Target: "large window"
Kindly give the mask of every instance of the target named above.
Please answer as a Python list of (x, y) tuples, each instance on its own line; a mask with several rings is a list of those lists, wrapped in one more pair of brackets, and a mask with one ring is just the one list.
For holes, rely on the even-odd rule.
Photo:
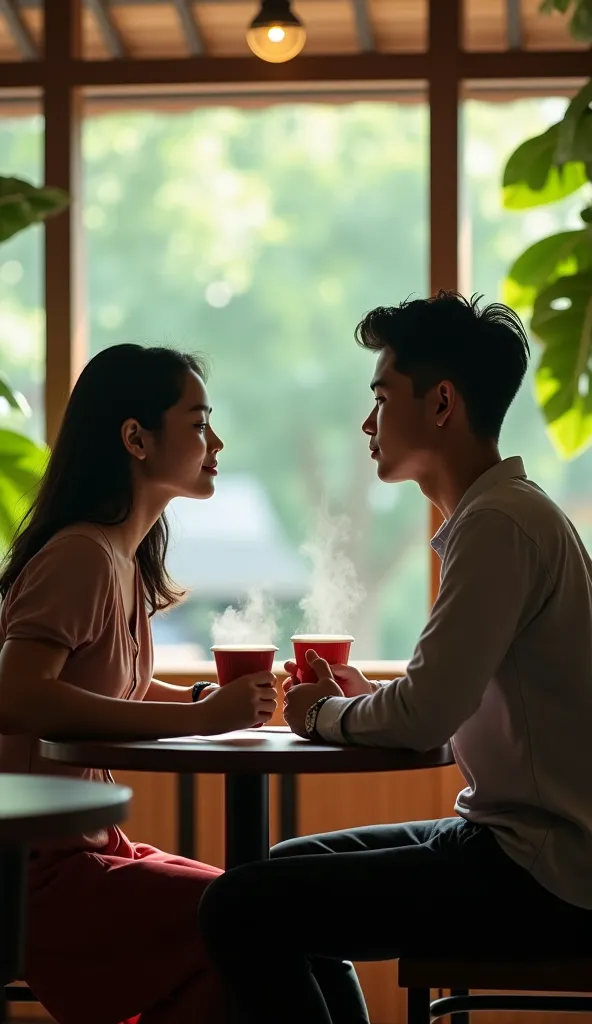
[[(466, 273), (463, 287), (484, 293), (490, 301), (500, 297), (503, 280), (514, 259), (530, 244), (554, 232), (581, 226), (579, 211), (583, 207), (582, 196), (570, 197), (556, 204), (521, 212), (502, 210), (500, 184), (505, 161), (517, 145), (547, 128), (561, 117), (567, 101), (560, 98), (532, 98), (505, 102), (467, 101), (464, 110), (464, 151), (465, 215), (462, 232)], [(560, 460), (546, 433), (543, 416), (534, 399), (533, 378), (539, 355), (537, 341), (532, 340), (532, 360), (528, 377), (509, 413), (502, 435), (502, 455), (522, 454), (528, 474), (558, 502), (571, 518), (588, 546), (592, 546), (592, 503), (589, 484), (592, 468), (592, 449), (572, 462)]]
[[(35, 226), (2, 244), (0, 250), (0, 373), (25, 396), (32, 411), (31, 418), (25, 419), (18, 414), (10, 414), (3, 400), (0, 408), (1, 424), (25, 431), (38, 440), (44, 437), (44, 407), (43, 386), (45, 374), (45, 342), (43, 296), (43, 244), (42, 227)], [(21, 114), (17, 100), (11, 101), (0, 93), (0, 173), (25, 179), (39, 185), (42, 180), (43, 118), (29, 112), (30, 102)]]
[(308, 585), (309, 564), (300, 549), (321, 506), (351, 519), (351, 554), (368, 597), (352, 620), (357, 657), (398, 657), (411, 651), (428, 609), (428, 515), (424, 501), (414, 486), (390, 488), (378, 484), (359, 425), (372, 407), (369, 383), (375, 361), (353, 343), (353, 328), (368, 308), (425, 292), (427, 285), (427, 115), (423, 103), (368, 102), (334, 105), (306, 103), (254, 109), (216, 107), (180, 113), (131, 111), (87, 116), (84, 138), (85, 194), (92, 352), (126, 339), (208, 352), (213, 368), (210, 385), (215, 425), (225, 443), (216, 495), (209, 503), (178, 501), (172, 517), (174, 541), (169, 563), (174, 576), (193, 591), (187, 603), (155, 623), (155, 641), (198, 654), (209, 649), (211, 615), (259, 585), (267, 586), (281, 610), (280, 650), (287, 655), (289, 635), (303, 618), (296, 608)]
[[(211, 502), (175, 502), (170, 569), (192, 594), (182, 606), (155, 622), (155, 637), (168, 663), (208, 654), (211, 615), (263, 584), (279, 607), (281, 654), (287, 653), (289, 633), (302, 622), (298, 604), (309, 584), (309, 564), (301, 549), (320, 507), (349, 517), (353, 528), (349, 550), (368, 596), (351, 622), (358, 658), (401, 658), (411, 653), (429, 607), (428, 507), (414, 485), (389, 487), (377, 482), (359, 427), (370, 406), (369, 382), (374, 359), (353, 344), (353, 327), (368, 308), (427, 291), (427, 112), (423, 103), (373, 102), (335, 104), (299, 103), (250, 109), (221, 106), (178, 112), (136, 109), (97, 113), (89, 106), (84, 130), (85, 204), (91, 354), (123, 340), (172, 345), (209, 354), (215, 424), (225, 443), (216, 496)], [(461, 205), (461, 289), (498, 299), (506, 270), (525, 245), (553, 231), (578, 225), (579, 197), (521, 214), (502, 210), (500, 183), (504, 161), (518, 143), (557, 120), (565, 106), (565, 98), (534, 98), (492, 102), (469, 100), (463, 107), (463, 195)], [(42, 298), (42, 228), (33, 228), (2, 246), (0, 262), (0, 369), (28, 399), (34, 416), (17, 424), (38, 438), (43, 435), (44, 336)], [(567, 510), (589, 547), (592, 543), (592, 504), (587, 483), (592, 467), (592, 451), (568, 463), (556, 456), (533, 396), (532, 378), (539, 350), (533, 341), (533, 367), (502, 432), (502, 453), (523, 453), (529, 474)], [(0, 123), (3, 172), (41, 181), (43, 121), (30, 110), (5, 105)]]

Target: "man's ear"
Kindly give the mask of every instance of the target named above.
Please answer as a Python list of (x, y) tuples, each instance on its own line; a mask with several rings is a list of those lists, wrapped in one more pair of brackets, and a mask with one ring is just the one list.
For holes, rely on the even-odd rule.
[(437, 403), (435, 413), (437, 425), (441, 427), (446, 423), (453, 409), (456, 398), (456, 393), (453, 385), (447, 381), (443, 381), (438, 385), (436, 399)]

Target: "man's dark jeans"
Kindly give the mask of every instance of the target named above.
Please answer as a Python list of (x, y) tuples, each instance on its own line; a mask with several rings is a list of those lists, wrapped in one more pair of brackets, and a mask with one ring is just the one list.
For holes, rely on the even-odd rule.
[(367, 1024), (369, 1017), (351, 960), (378, 961), (406, 955), (527, 956), (567, 954), (592, 949), (592, 912), (569, 905), (549, 893), (502, 851), (489, 829), (456, 817), (434, 821), (369, 827), (291, 840), (274, 848), (270, 861), (243, 865), (224, 874), (207, 888), (200, 906), (200, 926), (207, 946), (235, 1001), (238, 1021), (248, 1024)]

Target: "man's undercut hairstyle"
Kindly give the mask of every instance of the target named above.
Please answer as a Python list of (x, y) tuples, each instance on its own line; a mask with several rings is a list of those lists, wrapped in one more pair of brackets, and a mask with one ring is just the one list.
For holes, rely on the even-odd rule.
[(445, 381), (452, 383), (464, 401), (470, 427), (477, 438), (497, 441), (505, 415), (524, 378), (530, 353), (527, 335), (521, 320), (513, 310), (498, 302), (482, 306), (482, 296), (475, 295), (470, 300), (455, 292), (439, 291), (435, 296), (425, 299), (406, 300), (397, 306), (376, 308), (369, 312), (356, 327), (355, 338), (359, 345), (375, 352), (391, 349), (395, 370), (411, 379), (415, 397), (423, 397), (432, 388)]

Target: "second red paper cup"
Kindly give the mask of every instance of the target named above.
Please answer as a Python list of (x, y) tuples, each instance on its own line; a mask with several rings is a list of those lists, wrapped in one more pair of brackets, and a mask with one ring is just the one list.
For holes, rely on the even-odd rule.
[(306, 660), (306, 651), (312, 649), (330, 664), (348, 664), (351, 646), (354, 639), (351, 635), (312, 635), (299, 634), (291, 637), (294, 649), (295, 660), (298, 667), (297, 677), (299, 682), (312, 683), (317, 681), (316, 673)]

